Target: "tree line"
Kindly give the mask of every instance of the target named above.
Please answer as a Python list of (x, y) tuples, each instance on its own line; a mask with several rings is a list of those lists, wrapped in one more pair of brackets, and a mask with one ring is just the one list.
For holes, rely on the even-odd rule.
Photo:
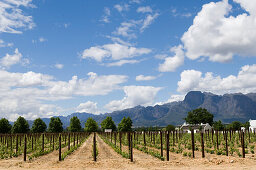
[[(49, 124), (48, 129), (46, 123), (40, 118), (35, 119), (31, 128), (30, 130), (29, 125), (29, 124), (27, 120), (23, 117), (20, 116), (14, 123), (12, 126), (6, 118), (4, 118), (0, 119), (0, 133), (27, 133), (31, 132), (34, 133), (41, 133), (46, 132), (57, 133), (62, 132), (64, 131), (63, 124), (61, 121), (59, 117), (52, 117)], [(75, 116), (70, 119), (70, 124), (68, 128), (67, 126), (67, 131), (74, 132), (79, 132), (83, 131), (90, 132), (95, 132), (101, 130), (110, 129), (112, 129), (112, 131), (131, 131), (132, 129), (132, 121), (129, 116), (128, 118), (124, 117), (118, 125), (118, 127), (117, 128), (112, 118), (113, 117), (106, 117), (101, 123), (101, 129), (99, 127), (97, 122), (92, 118), (88, 118), (86, 122), (85, 123), (84, 128), (82, 128), (80, 121), (77, 116)]]
[[(62, 122), (59, 117), (52, 117), (49, 124), (48, 128), (44, 121), (40, 118), (34, 120), (31, 130), (29, 127), (28, 121), (24, 118), (20, 116), (14, 123), (12, 127), (8, 120), (4, 118), (0, 119), (0, 133), (29, 133), (27, 132), (37, 133), (50, 132), (55, 133), (64, 131)], [(242, 123), (238, 121), (234, 121), (229, 124), (224, 124), (220, 121), (213, 121), (214, 115), (207, 111), (208, 110), (203, 108), (199, 108), (193, 110), (189, 112), (186, 118), (183, 119), (190, 124), (194, 124), (209, 123), (216, 130), (222, 131), (223, 129), (240, 130), (243, 126), (247, 131), (250, 126), (249, 122)], [(95, 132), (100, 130), (97, 122), (92, 118), (88, 118), (85, 124), (83, 129), (80, 122), (76, 115), (70, 119), (70, 124), (66, 131), (75, 132), (85, 131), (88, 132)], [(124, 117), (118, 125), (117, 128), (111, 117), (106, 117), (101, 123), (101, 130), (110, 129), (113, 131), (132, 131), (132, 121), (130, 117)], [(151, 131), (160, 130), (175, 131), (175, 125), (169, 125), (164, 128), (162, 127), (144, 127), (136, 128), (136, 130), (141, 131), (147, 130)]]
[(210, 113), (207, 109), (203, 108), (197, 108), (199, 109), (195, 109), (189, 112), (186, 118), (184, 118), (187, 123), (191, 124), (195, 124), (208, 123), (212, 126), (213, 126), (214, 130), (223, 131), (224, 129), (231, 130), (241, 130), (241, 127), (243, 127), (247, 130), (249, 130), (250, 124), (248, 121), (244, 123), (242, 123), (238, 121), (234, 121), (229, 124), (223, 124), (221, 120), (217, 121), (213, 121), (214, 115)]

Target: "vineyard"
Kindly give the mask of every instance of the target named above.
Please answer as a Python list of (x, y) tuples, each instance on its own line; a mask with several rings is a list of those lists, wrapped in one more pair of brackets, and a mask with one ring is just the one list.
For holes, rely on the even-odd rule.
[(256, 134), (251, 132), (217, 131), (207, 131), (204, 133), (184, 133), (177, 131), (149, 131), (147, 132), (119, 132), (105, 133), (101, 132), (95, 133), (78, 132), (76, 133), (56, 133), (18, 134), (0, 135), (0, 151), (1, 161), (0, 159), (1, 168), (64, 168), (98, 168), (102, 169), (107, 168), (142, 168), (151, 167), (152, 169), (159, 168), (169, 168), (174, 167), (176, 168), (189, 167), (197, 169), (201, 166), (217, 168), (228, 166), (236, 168), (255, 166), (254, 150), (256, 142)]

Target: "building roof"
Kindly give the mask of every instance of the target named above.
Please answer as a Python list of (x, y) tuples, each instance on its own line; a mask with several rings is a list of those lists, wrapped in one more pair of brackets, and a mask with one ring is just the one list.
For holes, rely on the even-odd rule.
[(186, 122), (180, 127), (184, 129), (183, 130), (192, 128), (193, 129), (200, 129), (201, 126), (203, 130), (206, 126), (210, 126), (211, 127), (208, 123), (204, 124), (200, 123), (202, 124), (198, 124), (194, 125), (188, 124)]

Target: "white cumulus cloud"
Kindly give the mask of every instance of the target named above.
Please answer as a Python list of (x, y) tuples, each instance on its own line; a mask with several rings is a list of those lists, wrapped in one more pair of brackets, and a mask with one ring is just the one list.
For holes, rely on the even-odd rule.
[(139, 105), (145, 106), (152, 105), (158, 92), (162, 89), (161, 87), (143, 86), (125, 86), (123, 89), (125, 93), (125, 97), (123, 99), (119, 100), (114, 100), (105, 105), (105, 108), (111, 111), (120, 110), (133, 107)]
[(215, 74), (211, 72), (208, 72), (204, 74), (202, 72), (194, 70), (186, 70), (181, 73), (181, 78), (179, 82), (178, 83), (178, 87), (177, 91), (182, 93), (183, 94), (184, 94), (192, 90), (208, 91), (216, 94), (235, 93), (248, 93), (255, 92), (256, 88), (255, 86), (256, 82), (256, 64), (252, 65), (246, 65), (241, 68), (237, 75), (230, 75), (226, 77), (222, 77), (217, 75), (213, 75)]
[(218, 2), (213, 2), (203, 5), (202, 9), (197, 15), (194, 19), (193, 23), (188, 30), (184, 34), (181, 39), (184, 44), (184, 47), (186, 51), (186, 56), (191, 59), (195, 60), (201, 57), (208, 57), (210, 61), (217, 62), (226, 62), (231, 61), (234, 55), (245, 56), (256, 56), (256, 50), (255, 46), (256, 42), (256, 1), (252, 0), (232, 0), (240, 5), (249, 13), (241, 13), (235, 16), (230, 15), (232, 8), (228, 0), (223, 0)]
[(81, 113), (85, 112), (87, 113), (98, 114), (99, 112), (98, 110), (97, 103), (90, 101), (88, 101), (84, 103), (80, 103), (78, 107), (77, 105), (77, 109), (76, 112), (80, 112)]
[(153, 80), (157, 78), (156, 76), (149, 76), (140, 75), (136, 76), (136, 81), (146, 81)]
[(32, 16), (25, 15), (22, 9), (20, 8), (24, 7), (28, 8), (31, 7), (35, 7), (31, 4), (32, 0), (3, 0), (5, 1), (0, 1), (0, 34), (1, 32), (12, 33), (21, 33), (23, 32), (19, 29), (32, 29), (35, 25), (32, 19)]
[(173, 57), (167, 57), (164, 59), (164, 63), (160, 64), (158, 70), (161, 72), (173, 72), (184, 63), (184, 52), (182, 48), (183, 48), (182, 45), (178, 45), (180, 46), (176, 46), (170, 49), (172, 50), (169, 50), (175, 54)]
[(14, 54), (11, 54), (13, 55), (7, 53), (5, 56), (0, 59), (0, 66), (3, 68), (7, 68), (11, 67), (11, 66), (19, 63), (23, 65), (28, 64), (29, 62), (29, 60), (25, 58), (22, 57), (22, 55), (17, 48), (16, 48), (14, 52)]
[(74, 97), (81, 96), (89, 96), (106, 95), (112, 91), (121, 89), (120, 84), (124, 83), (127, 79), (127, 76), (119, 75), (98, 75), (92, 72), (88, 73), (87, 78), (80, 78), (79, 80), (77, 76), (73, 76), (71, 80), (67, 81), (58, 81), (55, 77), (48, 75), (39, 73), (31, 72), (21, 73), (9, 72), (5, 70), (0, 70), (0, 116), (3, 117), (10, 118), (10, 120), (16, 119), (19, 115), (23, 116), (28, 119), (33, 119), (39, 117), (48, 117), (56, 114), (62, 109), (56, 105), (47, 103), (51, 102), (70, 99)]
[(132, 58), (138, 56), (139, 56), (150, 53), (151, 51), (150, 49), (144, 48), (138, 48), (130, 46), (123, 45), (121, 44), (115, 43), (113, 44), (106, 44), (102, 46), (100, 46), (90, 47), (89, 49), (85, 49), (82, 54), (82, 59), (90, 58), (100, 62), (105, 58), (110, 58), (113, 60), (119, 60), (128, 58)]

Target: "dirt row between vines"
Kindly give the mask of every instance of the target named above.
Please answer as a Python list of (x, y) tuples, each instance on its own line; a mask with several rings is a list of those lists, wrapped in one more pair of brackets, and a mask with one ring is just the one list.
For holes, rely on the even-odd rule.
[[(198, 158), (194, 159), (181, 156), (183, 154), (175, 154), (170, 152), (170, 160), (169, 162), (158, 159), (135, 149), (134, 150), (134, 162), (130, 162), (130, 160), (123, 157), (117, 153), (98, 136), (97, 137), (97, 142), (98, 154), (96, 163), (93, 161), (92, 152), (93, 136), (91, 135), (80, 147), (70, 155), (66, 157), (64, 161), (58, 161), (58, 151), (54, 151), (51, 153), (29, 161), (23, 162), (23, 156), (6, 160), (0, 160), (0, 169), (135, 169), (192, 169), (256, 169), (256, 162), (255, 158), (246, 158), (246, 159), (221, 156), (217, 156), (217, 155), (212, 158), (204, 158), (206, 159)], [(128, 150), (124, 145), (123, 149)]]

